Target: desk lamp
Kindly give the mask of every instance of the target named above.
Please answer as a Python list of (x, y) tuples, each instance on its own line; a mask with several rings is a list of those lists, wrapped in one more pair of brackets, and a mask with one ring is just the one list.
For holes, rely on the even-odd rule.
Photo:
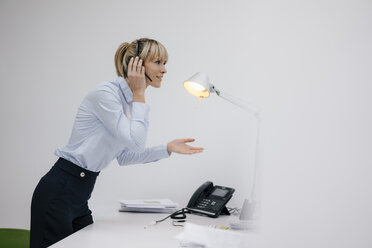
[(220, 97), (226, 100), (248, 112), (252, 114), (259, 120), (259, 111), (258, 107), (254, 106), (254, 105), (243, 100), (223, 92), (215, 88), (214, 84), (211, 84), (209, 78), (207, 74), (202, 72), (197, 72), (191, 77), (183, 83), (184, 88), (191, 94), (199, 98), (208, 98), (210, 95), (210, 93), (216, 93)]
[(252, 185), (251, 197), (250, 201), (245, 200), (240, 219), (244, 221), (247, 220), (252, 219), (253, 214), (255, 205), (254, 198), (253, 200), (255, 188), (258, 158), (259, 132), (259, 126), (260, 122), (259, 109), (254, 105), (245, 101), (245, 100), (238, 98), (223, 92), (219, 90), (211, 83), (207, 74), (202, 72), (198, 72), (191, 76), (188, 80), (184, 81), (183, 85), (186, 91), (195, 96), (199, 98), (208, 98), (211, 93), (216, 93), (220, 97), (239, 107), (245, 111), (251, 114), (256, 118), (257, 122), (257, 127), (256, 146), (254, 168), (254, 177)]

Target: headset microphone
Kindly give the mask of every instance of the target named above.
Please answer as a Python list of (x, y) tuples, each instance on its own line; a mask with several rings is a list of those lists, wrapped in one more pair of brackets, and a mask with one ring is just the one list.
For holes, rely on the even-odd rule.
[(152, 82), (152, 80), (145, 72), (145, 76)]

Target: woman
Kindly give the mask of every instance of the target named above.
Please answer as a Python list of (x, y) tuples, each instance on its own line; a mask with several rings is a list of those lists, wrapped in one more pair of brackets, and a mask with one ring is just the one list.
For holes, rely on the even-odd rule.
[(31, 207), (31, 233), (30, 248), (47, 247), (86, 226), (93, 223), (92, 215), (87, 202), (91, 195), (97, 177), (100, 171), (116, 158), (120, 165), (153, 162), (163, 158), (169, 157), (172, 152), (183, 154), (192, 154), (201, 152), (203, 148), (193, 147), (185, 144), (195, 139), (180, 139), (174, 140), (165, 145), (147, 148), (145, 147), (148, 127), (148, 116), (149, 108), (145, 101), (145, 91), (148, 86), (160, 88), (163, 76), (167, 71), (165, 67), (168, 57), (167, 52), (163, 45), (154, 40), (143, 38), (130, 43), (124, 43), (120, 45), (115, 55), (115, 64), (118, 77), (116, 81), (103, 83), (99, 85), (88, 94), (79, 107), (69, 142), (65, 147), (57, 149), (55, 153), (59, 158), (50, 171), (41, 179), (34, 192)]

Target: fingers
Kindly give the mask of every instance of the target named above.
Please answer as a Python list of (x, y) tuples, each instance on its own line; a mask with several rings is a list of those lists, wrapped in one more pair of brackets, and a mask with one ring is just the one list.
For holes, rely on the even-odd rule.
[(134, 61), (133, 57), (132, 57), (129, 62), (128, 67), (128, 73), (132, 71), (133, 71), (133, 59)]
[(193, 154), (202, 152), (204, 149), (205, 148), (199, 147), (193, 147), (189, 146), (187, 150), (184, 151), (184, 154)]
[(200, 147), (195, 147), (187, 145), (186, 146), (187, 148), (193, 150), (204, 150), (204, 148)]
[(193, 142), (196, 140), (192, 138), (185, 138), (187, 139), (182, 139), (182, 141), (186, 143), (187, 142)]
[(140, 60), (137, 60), (136, 69), (137, 72), (141, 72), (142, 66), (142, 59), (140, 59), (137, 57), (135, 58)]
[(137, 56), (134, 58), (133, 56), (130, 60), (128, 66), (128, 73), (131, 72), (138, 72), (142, 73), (142, 69), (144, 69), (142, 65), (143, 61)]
[(191, 149), (185, 152), (184, 154), (194, 154), (202, 152), (204, 149), (202, 148), (200, 149)]
[(194, 153), (199, 153), (203, 151), (205, 149), (203, 148), (193, 148), (190, 150)]

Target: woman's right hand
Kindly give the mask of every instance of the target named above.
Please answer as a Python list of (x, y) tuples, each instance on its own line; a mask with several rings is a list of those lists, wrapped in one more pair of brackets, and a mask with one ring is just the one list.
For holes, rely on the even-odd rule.
[(141, 59), (137, 56), (135, 59), (132, 57), (129, 62), (128, 66), (127, 81), (128, 85), (131, 89), (133, 93), (133, 101), (141, 102), (145, 102), (145, 93), (146, 87), (145, 72), (145, 68), (142, 64), (142, 59)]

